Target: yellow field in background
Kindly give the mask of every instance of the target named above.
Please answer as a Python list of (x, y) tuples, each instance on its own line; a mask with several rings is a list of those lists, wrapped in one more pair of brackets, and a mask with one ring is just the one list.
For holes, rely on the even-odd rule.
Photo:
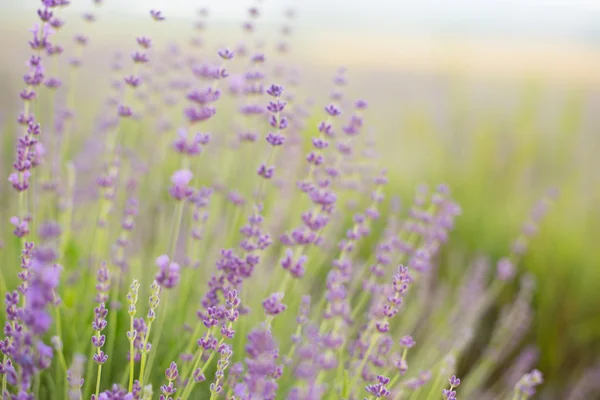
[(452, 38), (440, 36), (407, 36), (401, 37), (356, 35), (346, 33), (340, 34), (331, 33), (319, 35), (318, 40), (297, 43), (299, 55), (309, 57), (333, 65), (343, 64), (351, 67), (355, 67), (391, 70), (396, 71), (405, 69), (427, 72), (462, 72), (478, 78), (521, 78), (525, 76), (534, 76), (543, 80), (578, 83), (600, 83), (600, 46), (561, 40), (545, 41), (541, 40), (512, 38), (501, 39), (495, 38)]

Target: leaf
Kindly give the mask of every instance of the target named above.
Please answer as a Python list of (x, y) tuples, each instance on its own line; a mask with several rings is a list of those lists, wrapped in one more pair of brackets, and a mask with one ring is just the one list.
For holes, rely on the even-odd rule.
[(343, 400), (347, 399), (349, 394), (348, 392), (350, 388), (350, 382), (348, 372), (347, 370), (344, 370), (343, 384), (342, 391), (341, 395)]

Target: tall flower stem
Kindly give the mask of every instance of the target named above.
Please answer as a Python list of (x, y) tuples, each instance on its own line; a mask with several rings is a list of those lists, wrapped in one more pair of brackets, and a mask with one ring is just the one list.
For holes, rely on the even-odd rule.
[[(95, 397), (98, 398), (100, 388), (102, 372), (102, 363), (98, 363), (98, 367), (96, 383), (95, 392)], [(96, 351), (96, 355), (100, 356), (101, 352), (100, 347), (98, 347)], [(96, 335), (97, 339), (100, 340), (100, 332), (97, 332)]]
[[(128, 391), (131, 392), (133, 385), (134, 376), (135, 370), (135, 359), (134, 340), (130, 340), (130, 345), (129, 349), (130, 353), (129, 368), (129, 380)], [(132, 315), (130, 318), (130, 330), (132, 331), (134, 330), (133, 326), (134, 318)]]
[[(176, 208), (171, 235), (171, 240), (169, 250), (169, 260), (173, 260), (175, 255), (176, 250), (182, 223), (185, 201), (178, 201)], [(163, 304), (163, 312), (159, 315), (157, 323), (157, 328), (154, 341), (156, 347), (157, 346), (161, 338), (163, 327), (168, 313), (167, 311), (170, 291), (168, 290), (164, 293)], [(157, 353), (156, 351), (150, 354), (149, 363), (147, 374), (150, 376)], [(184, 165), (187, 165), (187, 159), (184, 159)]]

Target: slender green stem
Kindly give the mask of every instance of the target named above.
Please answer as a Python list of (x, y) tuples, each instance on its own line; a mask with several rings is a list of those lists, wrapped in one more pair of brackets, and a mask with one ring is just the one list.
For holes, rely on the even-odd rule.
[[(336, 375), (335, 382), (341, 382), (342, 384), (341, 390), (343, 390), (344, 380), (343, 381), (344, 373), (344, 362), (342, 362), (344, 354), (343, 353), (345, 349), (343, 345), (338, 349), (337, 354), (338, 366)], [(336, 385), (332, 385), (330, 399), (334, 400), (339, 397), (337, 390)]]
[(101, 380), (102, 364), (99, 364), (98, 367), (98, 373), (96, 381), (96, 388), (95, 393), (96, 393), (95, 397), (98, 398), (100, 387)]
[[(96, 398), (98, 398), (100, 387), (102, 372), (102, 363), (98, 362), (98, 370), (96, 384), (95, 394)], [(99, 343), (101, 335), (99, 331), (96, 332), (96, 337)], [(96, 354), (100, 355), (100, 348), (99, 346), (96, 350)]]
[(185, 202), (183, 201), (179, 201), (176, 208), (175, 215), (174, 223), (172, 233), (172, 240), (170, 244), (169, 253), (170, 260), (173, 261), (177, 245), (177, 242), (179, 238)]
[(515, 390), (514, 396), (513, 396), (512, 400), (522, 400), (522, 398), (521, 394), (517, 391)]
[[(131, 392), (132, 390), (134, 377), (135, 367), (134, 363), (135, 359), (134, 346), (134, 342), (135, 338), (133, 337), (131, 338), (130, 339), (130, 357), (129, 368), (129, 382), (128, 391)], [(133, 314), (130, 318), (130, 331), (133, 332), (134, 328), (134, 318)]]
[[(186, 400), (189, 396), (193, 390), (193, 388), (196, 382), (193, 378), (191, 378), (182, 395), (181, 400)], [(217, 351), (213, 351), (203, 366), (200, 372), (204, 373), (208, 367), (215, 356), (216, 352)], [(198, 368), (202, 358), (200, 355), (197, 359), (192, 370), (192, 374)], [(217, 349), (225, 340), (221, 339), (217, 346)]]
[(36, 399), (40, 398), (39, 397), (40, 383), (40, 374), (35, 374), (34, 379), (34, 387), (33, 392)]
[[(64, 384), (65, 392), (68, 391), (68, 381), (66, 380), (67, 372), (68, 368), (64, 356), (64, 352), (62, 346), (63, 346), (61, 342), (61, 347), (57, 350), (58, 356), (58, 360), (63, 372), (65, 377)], [(61, 322), (60, 306), (55, 306), (55, 316), (57, 337), (62, 341), (63, 340)], [(59, 377), (59, 368), (56, 372), (57, 386), (60, 382)]]
[[(171, 237), (171, 241), (169, 251), (169, 258), (170, 262), (173, 262), (181, 228), (185, 202), (183, 201), (179, 201), (176, 208)], [(164, 324), (166, 320), (169, 295), (170, 291), (167, 290), (162, 301), (163, 305), (163, 311), (158, 317), (156, 334), (155, 332), (154, 346), (157, 347), (161, 338)], [(149, 364), (147, 374), (149, 375), (154, 365), (154, 360), (158, 352), (153, 352), (150, 356)], [(188, 163), (184, 158), (184, 166)]]
[[(181, 400), (186, 400), (191, 393), (196, 382), (191, 376), (188, 380), (188, 383), (184, 390), (182, 395)], [(213, 351), (201, 369), (201, 373), (204, 374), (204, 373), (217, 353), (217, 351)], [(202, 359), (202, 349), (198, 349), (197, 357), (192, 370), (192, 375), (199, 366), (199, 364)], [(215, 348), (218, 349), (224, 342), (226, 338), (222, 337)], [(211, 335), (212, 328), (210, 328), (205, 337), (207, 338)], [(233, 323), (230, 322), (227, 328), (230, 329), (233, 327)]]
[[(166, 309), (170, 292), (166, 291), (163, 297), (163, 311), (158, 318), (156, 331), (153, 343), (153, 347), (157, 348), (162, 334), (162, 329), (163, 329), (167, 314)], [(146, 373), (146, 377), (145, 378), (149, 376), (152, 370), (154, 365), (154, 361), (158, 353), (159, 352), (155, 351), (150, 354), (148, 362), (148, 367)]]
[[(377, 343), (378, 335), (376, 332), (372, 337), (369, 346), (366, 351), (357, 370), (357, 374), (360, 376), (361, 373), (366, 364), (371, 353)], [(351, 384), (350, 388), (350, 392), (352, 393), (355, 385), (359, 379), (354, 379)]]
[[(194, 361), (193, 366), (192, 372), (197, 368), (198, 358), (201, 358), (202, 354), (202, 349), (199, 349), (197, 353), (195, 355), (193, 361)], [(190, 372), (189, 368), (189, 364), (185, 364), (182, 375), (183, 377), (187, 377)], [(204, 337), (206, 340), (212, 333), (212, 328), (213, 327), (209, 328)], [(194, 337), (198, 336), (196, 332), (199, 332), (200, 328), (201, 330), (201, 326), (199, 323), (196, 330), (194, 333)], [(191, 347), (193, 346), (194, 340), (191, 340), (189, 344), (190, 345), (188, 353), (191, 352)], [(187, 366), (188, 368), (185, 367)]]
[(419, 395), (421, 392), (422, 388), (420, 386), (418, 389), (414, 390), (409, 398), (409, 400), (417, 400), (419, 399)]
[[(437, 389), (440, 385), (441, 382), (443, 382), (443, 377), (441, 371), (439, 371), (434, 381), (426, 398), (426, 400), (435, 399), (440, 396), (439, 395), (439, 391)], [(437, 392), (437, 397), (436, 395)]]
[[(287, 354), (286, 357), (286, 359), (290, 359), (293, 355), (295, 352), (297, 346), (298, 345), (294, 342)], [(296, 329), (294, 336), (299, 337), (302, 332), (302, 325), (299, 324)]]
[(151, 330), (152, 322), (149, 322), (145, 338), (143, 343), (141, 360), (140, 365), (140, 371), (139, 378), (140, 386), (143, 387), (144, 379), (143, 380), (146, 361), (147, 353), (148, 353), (146, 348), (148, 343)]

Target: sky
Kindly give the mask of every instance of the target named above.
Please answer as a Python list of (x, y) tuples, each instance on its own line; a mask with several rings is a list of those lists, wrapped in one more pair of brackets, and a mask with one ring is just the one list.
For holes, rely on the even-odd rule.
[[(334, 31), (347, 31), (377, 33), (391, 33), (414, 32), (428, 34), (467, 34), (474, 35), (529, 36), (545, 38), (557, 37), (572, 38), (578, 40), (591, 40), (600, 42), (600, 0), (303, 0), (259, 0), (265, 22), (277, 23), (281, 20), (282, 10), (291, 6), (296, 9), (300, 18), (297, 23), (300, 29), (314, 29)], [(202, 1), (180, 0), (104, 0), (103, 11), (125, 15), (145, 15), (149, 9), (161, 9), (167, 17), (181, 18), (192, 17), (198, 8), (207, 7), (211, 12), (211, 21), (235, 22), (242, 20), (246, 9), (258, 2), (254, 0), (206, 0)], [(39, 0), (0, 0), (0, 9), (5, 8), (4, 12), (18, 8), (34, 8), (39, 4)], [(73, 0), (72, 11), (89, 10), (92, 0)]]

